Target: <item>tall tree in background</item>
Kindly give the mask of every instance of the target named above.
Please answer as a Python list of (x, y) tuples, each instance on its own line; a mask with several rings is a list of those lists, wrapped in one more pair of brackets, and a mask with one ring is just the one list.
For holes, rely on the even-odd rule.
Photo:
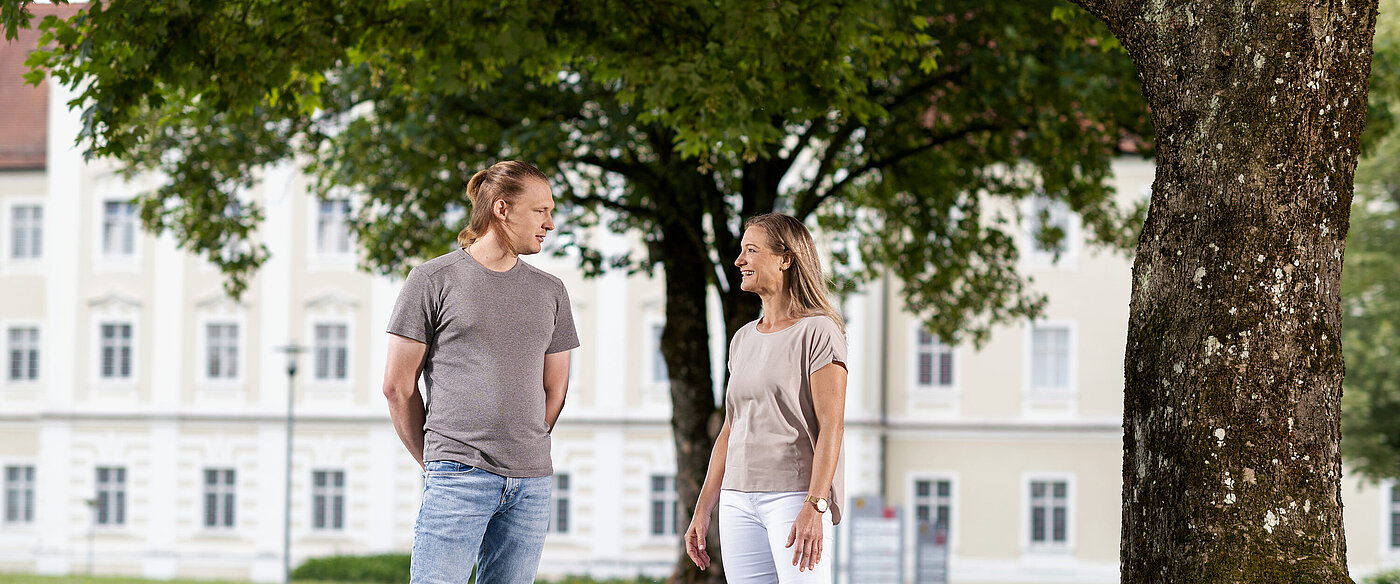
[(1352, 210), (1353, 220), (1348, 239), (1347, 266), (1343, 276), (1343, 344), (1347, 367), (1343, 400), (1344, 456), (1349, 466), (1363, 477), (1375, 481), (1400, 477), (1400, 189), (1394, 184), (1358, 183), (1357, 197)]
[[(1343, 455), (1347, 465), (1369, 480), (1400, 478), (1400, 164), (1400, 134), (1392, 124), (1376, 124), (1367, 128), (1367, 133), (1384, 133), (1378, 145), (1366, 153), (1356, 172), (1356, 195), (1352, 208), (1352, 224), (1347, 237), (1347, 264), (1342, 277), (1343, 309), (1343, 348), (1347, 363), (1343, 402)], [(1376, 36), (1371, 89), (1372, 101), (1393, 119), (1400, 116), (1400, 0), (1381, 0)]]
[(1340, 489), (1339, 420), (1342, 377), (1340, 282), (1355, 170), (1366, 112), (1377, 0), (1226, 2), (1199, 0), (1166, 3), (1117, 0), (1075, 0), (1106, 22), (1137, 65), (1157, 135), (1157, 172), (1149, 214), (1137, 248), (1125, 365), (1125, 444), (1121, 572), (1123, 583), (1348, 582)]
[[(1044, 302), (1017, 274), (1017, 206), (989, 204), (1039, 194), (1066, 203), (1101, 242), (1122, 243), (1134, 231), (1130, 214), (1116, 208), (1105, 185), (1110, 159), (1127, 147), (1146, 153), (1148, 122), (1130, 64), (1101, 26), (1082, 35), (1082, 12), (1051, 19), (1050, 0), (1009, 3), (966, 0), (621, 2), (247, 1), (239, 2), (95, 2), (73, 19), (44, 22), (54, 48), (33, 55), (34, 79), (47, 73), (79, 90), (87, 152), (169, 177), (166, 186), (138, 198), (144, 223), (221, 265), (236, 295), (267, 254), (257, 243), (258, 205), (229, 205), (269, 165), (294, 161), (313, 173), (317, 197), (348, 193), (356, 200), (355, 228), (368, 270), (398, 272), (451, 247), (466, 182), (475, 171), (501, 158), (527, 159), (551, 174), (562, 203), (562, 238), (586, 270), (659, 268), (667, 292), (661, 350), (669, 369), (683, 526), (696, 498), (719, 421), (710, 368), (706, 294), (718, 290), (727, 336), (758, 315), (757, 298), (739, 291), (733, 265), (745, 218), (778, 210), (821, 224), (836, 240), (836, 269), (848, 283), (887, 270), (899, 278), (906, 306), (946, 340), (983, 341), (993, 325), (1035, 316)], [(589, 244), (590, 229), (598, 225), (645, 240), (646, 257), (607, 256)], [(29, 0), (2, 0), (0, 14), (12, 31)], [(682, 558), (676, 581), (723, 577), (700, 574)], [(1038, 234), (1050, 244), (1063, 235), (1053, 228)]]

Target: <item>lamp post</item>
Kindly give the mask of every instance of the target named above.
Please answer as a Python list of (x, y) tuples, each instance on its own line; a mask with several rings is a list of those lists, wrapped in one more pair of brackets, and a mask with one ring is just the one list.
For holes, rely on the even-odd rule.
[(286, 369), (288, 377), (286, 422), (286, 470), (284, 492), (284, 509), (283, 584), (290, 584), (290, 556), (291, 538), (290, 534), (293, 434), (294, 419), (293, 415), (294, 393), (294, 381), (297, 370), (299, 354), (308, 350), (292, 341), (288, 345), (276, 348), (277, 351), (285, 353), (287, 357)]
[(97, 500), (94, 498), (84, 500), (90, 511), (90, 518), (87, 536), (87, 574), (90, 578), (94, 573), (94, 553), (95, 533), (97, 521)]

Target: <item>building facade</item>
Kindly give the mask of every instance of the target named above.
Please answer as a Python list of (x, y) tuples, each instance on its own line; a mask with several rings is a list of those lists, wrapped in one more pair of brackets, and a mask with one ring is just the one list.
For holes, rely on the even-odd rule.
[[(271, 169), (243, 199), (263, 206), (267, 219), (260, 236), (274, 254), (238, 301), (225, 296), (217, 269), (140, 230), (129, 198), (154, 183), (125, 181), (103, 163), (87, 163), (71, 144), (79, 125), (64, 88), (26, 89), (46, 94), (44, 157), (0, 169), (0, 331), (4, 352), (0, 392), (0, 471), (4, 489), (0, 571), (280, 581), (285, 517), (290, 517), (291, 563), (322, 555), (408, 552), (422, 484), (418, 468), (395, 436), (380, 389), (388, 336), (383, 332), (399, 283), (357, 271), (354, 241), (344, 225), (350, 201), (318, 201), (307, 195), (307, 180), (290, 167)], [(1125, 256), (1087, 246), (1073, 215), (1050, 208), (1069, 236), (1058, 262), (1023, 234), (1023, 270), (1050, 299), (1044, 319), (1000, 328), (981, 349), (944, 346), (901, 309), (897, 284), (877, 280), (843, 300), (850, 350), (845, 451), (848, 495), (878, 494), (904, 518), (904, 541), (912, 541), (917, 519), (948, 526), (951, 583), (1117, 583), (1122, 431), (1122, 366), (1131, 265)], [(540, 255), (527, 260), (565, 280), (583, 346), (574, 351), (569, 401), (554, 433), (555, 499), (542, 573), (604, 576), (667, 575), (680, 553), (667, 375), (657, 348), (665, 298), (659, 280), (616, 274), (585, 280), (568, 260)], [(1348, 547), (1354, 575), (1400, 564), (1400, 490), (1346, 480)], [(1121, 161), (1113, 178), (1125, 200), (1149, 195), (1151, 163)], [(711, 324), (715, 371), (721, 373), (726, 342), (718, 322)], [(291, 377), (282, 348), (294, 343), (308, 347)], [(849, 564), (852, 546), (844, 524), (834, 562)], [(624, 235), (600, 234), (603, 245), (622, 250), (636, 243)], [(912, 579), (915, 557), (906, 545), (903, 574)], [(287, 469), (289, 400), (295, 423)]]

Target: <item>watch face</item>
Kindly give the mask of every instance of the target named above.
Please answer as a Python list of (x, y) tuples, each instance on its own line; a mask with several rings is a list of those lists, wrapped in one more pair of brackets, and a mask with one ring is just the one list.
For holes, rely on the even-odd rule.
[(820, 512), (825, 513), (828, 509), (828, 503), (827, 499), (823, 498), (816, 501), (816, 509)]

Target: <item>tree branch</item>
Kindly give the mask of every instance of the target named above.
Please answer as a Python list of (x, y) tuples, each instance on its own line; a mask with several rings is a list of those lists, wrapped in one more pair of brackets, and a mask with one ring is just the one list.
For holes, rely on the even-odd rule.
[(592, 154), (586, 154), (575, 158), (579, 162), (597, 167), (601, 169), (619, 174), (631, 180), (646, 180), (645, 174), (649, 174), (649, 170), (644, 164), (603, 157)]
[(805, 192), (799, 193), (794, 202), (794, 208), (799, 219), (804, 218), (819, 205), (824, 196), (818, 196), (817, 191), (823, 179), (831, 169), (836, 157), (845, 146), (850, 137), (860, 125), (855, 119), (849, 119), (828, 142), (828, 146), (810, 186)]
[(1091, 14), (1110, 24), (1115, 24), (1110, 20), (1109, 13), (1115, 4), (1119, 3), (1115, 0), (1069, 0), (1069, 2), (1079, 5)]
[(976, 133), (1017, 128), (1019, 126), (1006, 124), (981, 123), (967, 126), (957, 131), (934, 137), (920, 145), (895, 152), (884, 158), (871, 161), (852, 171), (844, 178), (831, 186), (825, 193), (804, 201), (804, 206), (795, 208), (798, 219), (804, 218), (816, 210), (825, 201), (838, 193), (851, 182), (872, 171), (888, 167), (910, 157), (956, 140), (961, 139)]
[(775, 157), (775, 169), (782, 175), (786, 175), (792, 165), (800, 154), (804, 151), (812, 138), (820, 127), (824, 125), (822, 120), (813, 120), (808, 127), (797, 140), (791, 153), (785, 158), (779, 157)]
[(907, 87), (906, 91), (893, 95), (888, 103), (884, 104), (887, 111), (903, 105), (911, 99), (920, 95), (940, 84), (962, 80), (969, 75), (969, 70), (965, 68), (949, 69), (937, 75), (932, 76), (917, 84)]
[[(578, 157), (574, 160), (580, 163), (586, 164), (627, 177), (629, 181), (645, 184), (651, 181), (647, 175), (651, 171), (644, 164), (600, 157), (590, 154)], [(598, 204), (608, 208), (630, 214), (636, 217), (653, 221), (658, 219), (659, 215), (652, 209), (637, 205), (632, 205), (616, 200), (596, 195), (581, 196), (573, 195), (573, 200), (580, 203), (591, 204)]]
[(604, 207), (627, 213), (640, 218), (651, 220), (655, 220), (656, 215), (652, 210), (639, 206), (631, 205), (596, 195), (581, 196), (576, 194), (571, 196), (572, 200), (577, 203), (590, 204), (597, 204)]

